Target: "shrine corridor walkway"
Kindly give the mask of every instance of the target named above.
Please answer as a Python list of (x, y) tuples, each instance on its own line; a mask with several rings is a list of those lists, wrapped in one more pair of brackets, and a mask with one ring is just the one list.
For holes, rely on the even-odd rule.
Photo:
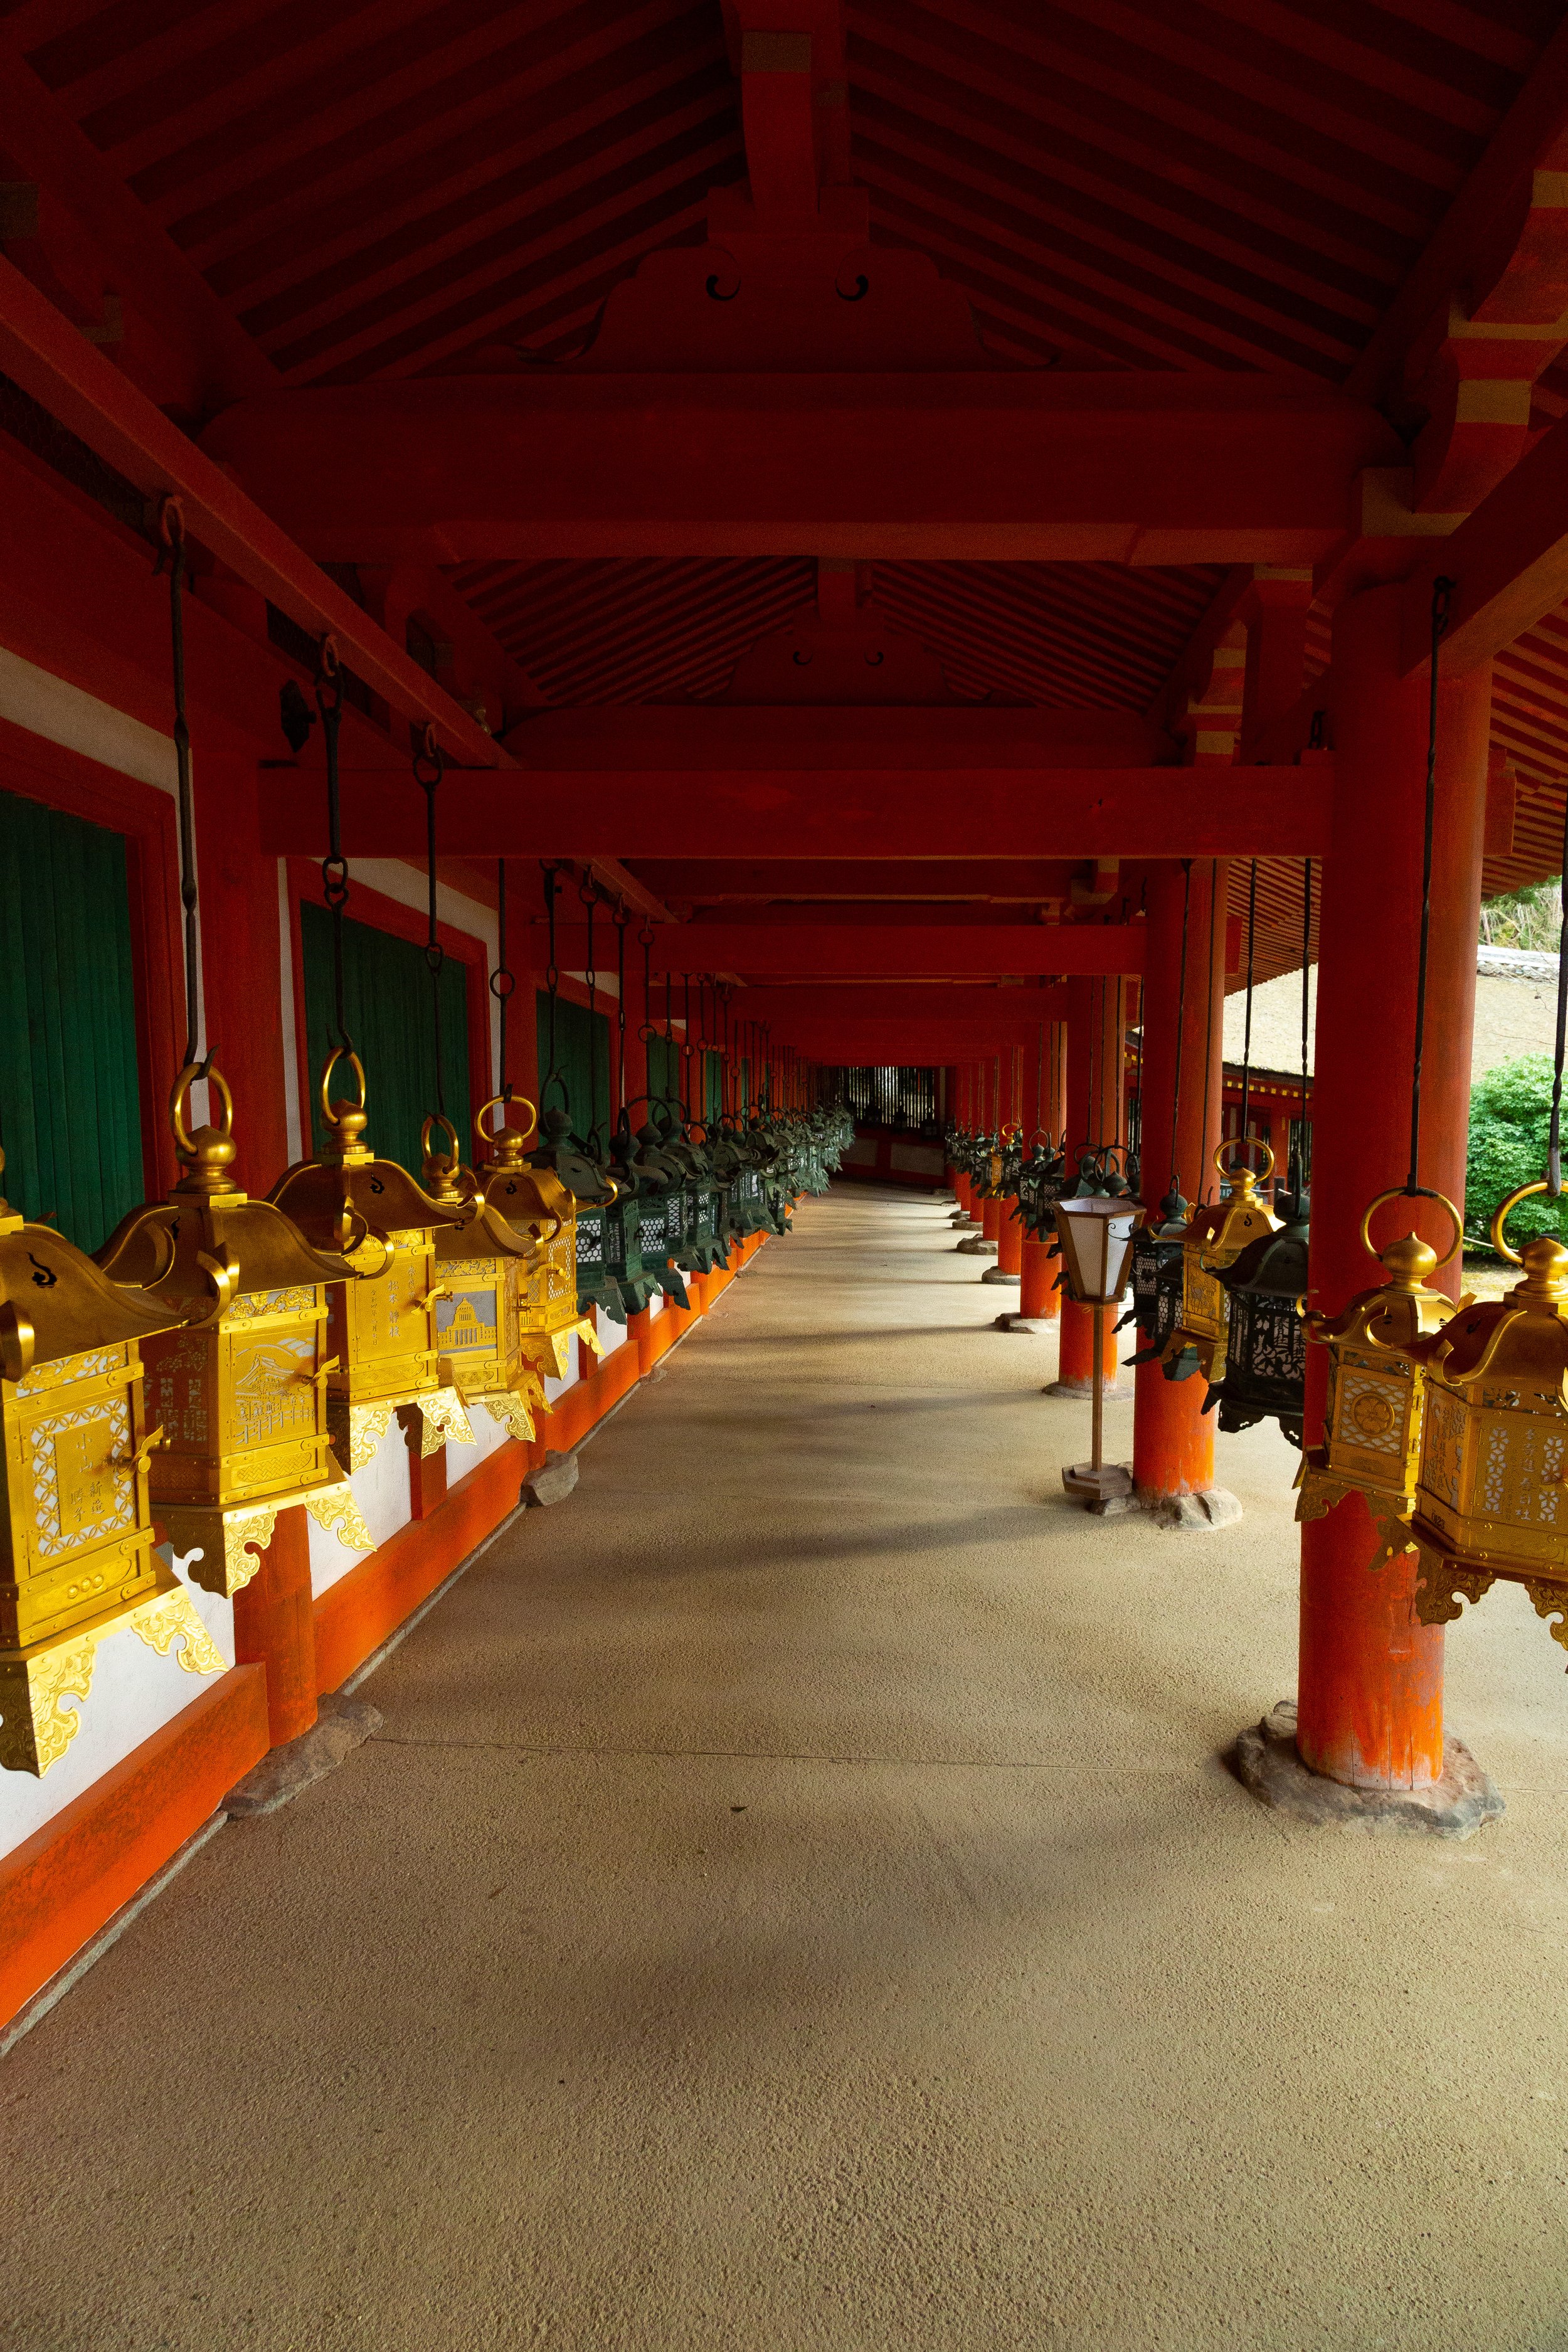
[(584, 1453), (575, 1496), (515, 1520), (365, 1685), (385, 1730), (286, 1811), (225, 1829), (1, 2065), (0, 2340), (9, 2352), (487, 2352), (490, 2346), (676, 2352), (1069, 2347), (1542, 2352), (1568, 2344), (1567, 1702), (1560, 1653), (1521, 1596), (1496, 1595), (1450, 1638), (1451, 1719), (1506, 1790), (1507, 1819), (1460, 1848), (1305, 1830), (1258, 1811), (1217, 1760), (1237, 1729), (1293, 1687), (1295, 1559), (1288, 1448), (1268, 1430), (1221, 1448), (1246, 1523), (1201, 1536), (1089, 1519), (1062, 1498), (1058, 1465), (1085, 1449), (1088, 1408), (1041, 1397), (1055, 1343), (991, 1330), (998, 1301), (928, 1201), (844, 1188), (801, 1217)]

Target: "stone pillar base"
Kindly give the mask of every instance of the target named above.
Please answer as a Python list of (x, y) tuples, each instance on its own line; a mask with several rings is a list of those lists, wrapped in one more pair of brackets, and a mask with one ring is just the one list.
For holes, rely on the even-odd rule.
[(1239, 1522), (1245, 1514), (1238, 1499), (1227, 1490), (1216, 1487), (1200, 1491), (1175, 1494), (1141, 1488), (1138, 1496), (1139, 1507), (1161, 1528), (1168, 1529), (1210, 1529)]
[(321, 1696), (317, 1722), (302, 1734), (270, 1751), (223, 1800), (219, 1810), (235, 1820), (274, 1812), (337, 1767), (353, 1749), (381, 1728), (383, 1717), (369, 1702), (339, 1693)]
[[(1050, 1396), (1072, 1399), (1088, 1403), (1093, 1399), (1093, 1386), (1090, 1381), (1077, 1381), (1058, 1380), (1043, 1387), (1042, 1393)], [(1103, 1393), (1103, 1402), (1108, 1405), (1132, 1402), (1134, 1393), (1131, 1386), (1119, 1387), (1107, 1384)]]
[(1016, 1332), (1032, 1336), (1047, 1334), (1053, 1327), (1054, 1318), (1042, 1318), (1009, 1309), (1003, 1312), (994, 1318), (993, 1328), (1000, 1331)]
[(994, 1241), (986, 1239), (977, 1232), (956, 1244), (956, 1253), (973, 1255), (996, 1256), (997, 1245)]
[(1310, 1771), (1296, 1749), (1297, 1706), (1283, 1700), (1258, 1725), (1243, 1731), (1226, 1759), (1244, 1786), (1262, 1803), (1307, 1823), (1369, 1833), (1401, 1832), (1464, 1840), (1506, 1810), (1499, 1790), (1462, 1742), (1452, 1738), (1445, 1740), (1443, 1779), (1425, 1789), (1394, 1790), (1353, 1788)]
[(1005, 1270), (997, 1265), (986, 1269), (980, 1277), (983, 1283), (1020, 1285), (1022, 1276), (1017, 1272)]

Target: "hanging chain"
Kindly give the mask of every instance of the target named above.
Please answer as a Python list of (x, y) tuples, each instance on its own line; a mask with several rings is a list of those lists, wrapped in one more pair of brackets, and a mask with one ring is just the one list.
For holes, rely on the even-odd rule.
[(1245, 1141), (1249, 1132), (1250, 1058), (1254, 995), (1256, 904), (1258, 875), (1258, 860), (1253, 858), (1250, 868), (1247, 924), (1247, 946), (1241, 1120), (1241, 1134)]
[(1185, 858), (1183, 862), (1184, 880), (1184, 898), (1173, 1099), (1171, 1158), (1172, 1169), (1171, 1192), (1180, 1197), (1180, 1173), (1178, 1162), (1178, 1131), (1184, 1022), (1184, 1001), (1186, 990), (1192, 861)]
[[(541, 1098), (552, 1081), (560, 1086), (563, 1097), (566, 1092), (559, 1069), (557, 1020), (560, 976), (556, 950), (556, 909), (558, 865), (542, 860), (541, 868), (543, 883), (548, 934), (546, 981), (548, 1009), (548, 1037), (550, 1067), (541, 1088)], [(569, 1118), (570, 1100), (564, 1105)]]
[(629, 921), (629, 912), (624, 900), (618, 900), (612, 917), (616, 930), (617, 970), (617, 1038), (616, 1112), (617, 1120), (626, 1110), (625, 1075), (626, 1041), (626, 983), (625, 939)]
[(427, 937), (424, 953), (431, 982), (431, 1003), (437, 1113), (444, 1119), (446, 1116), (441, 1013), (441, 979), (446, 955), (438, 937), (437, 864), (437, 797), (445, 767), (433, 723), (426, 723), (413, 761), (413, 775), (425, 795), (426, 807)]
[(1430, 921), (1430, 898), (1434, 845), (1439, 673), (1438, 650), (1448, 619), (1456, 583), (1441, 575), (1434, 581), (1431, 605), (1430, 677), (1421, 904), (1412, 1085), (1410, 1161), (1405, 1194), (1415, 1197), (1424, 1193), (1418, 1181), (1422, 1081), (1426, 1023), (1426, 1002)]
[(1301, 1189), (1307, 1122), (1310, 1012), (1310, 961), (1312, 876), (1312, 860), (1309, 856), (1304, 862), (1303, 919), (1302, 923), (1302, 979), (1300, 1043), (1300, 1109), (1296, 1149), (1292, 1155), (1290, 1177), (1291, 1191), (1299, 1195)]
[(589, 1124), (583, 1139), (591, 1144), (598, 1135), (596, 1048), (596, 973), (594, 940), (595, 919), (597, 893), (590, 879), (579, 886), (579, 896), (586, 908), (587, 937), (585, 974), (588, 1000), (588, 1069)]
[(497, 860), (498, 904), (497, 964), (488, 985), (499, 1006), (499, 1056), (498, 1072), (503, 1102), (510, 1105), (513, 1093), (508, 1075), (508, 1003), (516, 988), (515, 977), (508, 965), (507, 884), (505, 857)]
[(313, 692), (321, 721), (327, 775), (329, 853), (321, 865), (323, 896), (332, 920), (333, 980), (336, 1041), (346, 1054), (354, 1051), (344, 1012), (343, 920), (350, 892), (348, 866), (342, 848), (340, 796), (339, 746), (343, 695), (343, 676), (334, 638), (329, 633), (321, 639)]
[[(1217, 858), (1211, 861), (1211, 892), (1207, 985), (1204, 1102), (1200, 1145), (1199, 1183), (1201, 1195), (1206, 1182), (1207, 1120), (1212, 1077), (1215, 984), (1215, 961), (1218, 915), (1217, 899)], [(1221, 1123), (1223, 1131), (1223, 1086), (1222, 1082)]]
[[(1560, 1133), (1565, 1042), (1568, 1033), (1568, 914), (1560, 926), (1553, 1081), (1552, 1093), (1546, 1177), (1548, 1197), (1555, 1201), (1562, 1192)], [(1560, 895), (1568, 908), (1568, 803), (1565, 803), (1563, 841)]]
[(158, 521), (162, 544), (155, 569), (162, 570), (166, 550), (169, 573), (173, 685), (174, 707), (174, 740), (176, 751), (178, 830), (184, 946), (186, 1034), (183, 1066), (195, 1066), (204, 1077), (210, 1064), (199, 1061), (199, 956), (191, 742), (187, 719), (184, 619), (186, 550), (183, 509), (177, 498), (166, 494), (160, 502)]

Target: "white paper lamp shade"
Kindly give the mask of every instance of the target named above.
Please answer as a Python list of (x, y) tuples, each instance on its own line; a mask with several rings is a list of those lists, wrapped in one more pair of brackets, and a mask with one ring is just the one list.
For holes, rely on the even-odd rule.
[(1086, 1306), (1108, 1306), (1117, 1303), (1125, 1293), (1131, 1265), (1133, 1237), (1142, 1217), (1142, 1208), (1123, 1197), (1090, 1196), (1064, 1199), (1056, 1203), (1055, 1216), (1069, 1294), (1076, 1303)]

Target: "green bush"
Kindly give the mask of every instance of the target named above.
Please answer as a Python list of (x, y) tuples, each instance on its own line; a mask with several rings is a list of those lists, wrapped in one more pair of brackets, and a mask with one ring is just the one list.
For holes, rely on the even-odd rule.
[[(1466, 1224), (1469, 1237), (1484, 1239), (1498, 1204), (1521, 1184), (1540, 1179), (1545, 1172), (1553, 1066), (1548, 1056), (1534, 1055), (1500, 1065), (1476, 1082), (1471, 1093), (1467, 1172)], [(1568, 1194), (1553, 1204), (1542, 1195), (1522, 1204), (1510, 1220), (1508, 1236), (1513, 1245), (1543, 1232), (1568, 1242)], [(1568, 1163), (1568, 1117), (1564, 1115), (1563, 1141), (1564, 1160)]]

